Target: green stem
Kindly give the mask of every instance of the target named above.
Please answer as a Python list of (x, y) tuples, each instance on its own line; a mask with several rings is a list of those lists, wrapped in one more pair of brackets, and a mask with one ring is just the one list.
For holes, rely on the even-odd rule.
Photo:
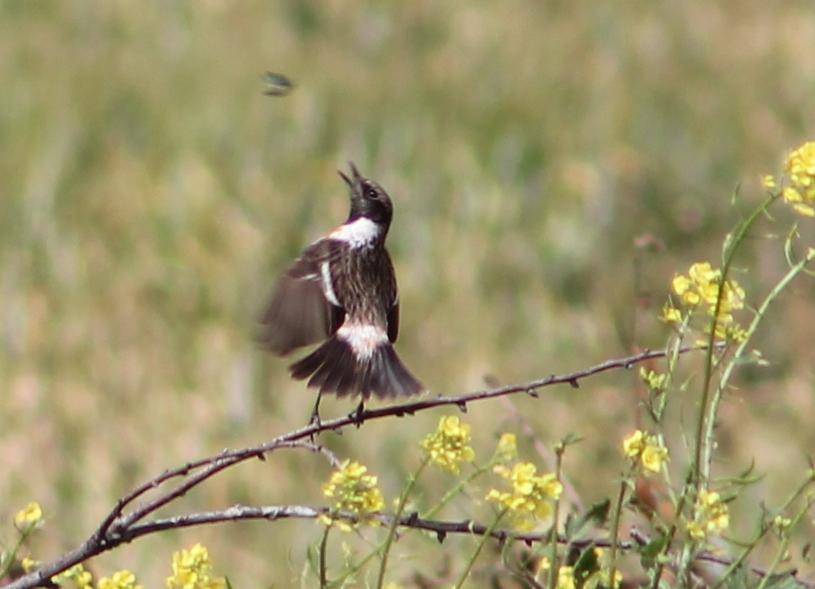
[(705, 362), (704, 378), (695, 441), (695, 453), (693, 467), (693, 478), (695, 494), (698, 495), (702, 482), (702, 464), (705, 424), (707, 413), (713, 369), (713, 356), (715, 348), (715, 340), (725, 283), (736, 252), (744, 239), (748, 231), (761, 214), (778, 198), (778, 194), (771, 194), (760, 206), (753, 210), (749, 217), (739, 225), (731, 241), (727, 246), (720, 276), (720, 285), (711, 323)]
[(809, 499), (806, 504), (796, 515), (791, 522), (790, 527), (786, 534), (784, 534), (775, 557), (770, 567), (765, 573), (757, 589), (764, 589), (770, 580), (778, 566), (786, 554), (790, 541), (790, 537), (789, 530), (795, 527), (808, 512), (815, 501), (815, 499)]
[[(461, 489), (478, 477), (491, 469), (498, 461), (495, 457), (485, 466), (479, 467), (465, 479), (460, 481), (442, 497), (439, 503), (429, 510), (421, 515), (421, 519), (431, 519), (451, 500), (460, 493)], [(341, 586), (344, 581), (350, 577), (355, 575), (377, 555), (381, 553), (386, 541), (383, 541), (380, 545), (375, 548), (360, 561), (352, 566), (346, 573), (331, 583), (331, 586)]]
[(422, 519), (431, 519), (456, 496), (460, 493), (462, 489), (472, 482), (476, 478), (481, 475), (490, 470), (497, 461), (491, 460), (485, 467), (477, 467), (475, 471), (466, 478), (459, 480), (455, 486), (448, 490), (439, 502), (433, 507), (421, 515)]
[(610, 564), (610, 570), (609, 579), (613, 589), (614, 589), (614, 582), (616, 571), (616, 561), (618, 546), (618, 541), (619, 529), (621, 518), (621, 512), (627, 486), (627, 482), (634, 473), (634, 466), (622, 480), (616, 502), (611, 531)]
[(400, 520), (409, 496), (420, 475), (428, 463), (429, 458), (425, 457), (416, 471), (409, 480), (400, 497), (398, 505), (392, 521), (389, 527), (388, 533), (382, 551), (381, 563), (376, 588), (382, 589), (387, 565), (388, 557), (395, 535), (398, 524)]
[[(553, 522), (551, 530), (551, 556), (550, 560), (551, 564), (549, 580), (549, 589), (556, 589), (559, 573), (558, 544), (559, 512), (560, 500), (559, 496), (554, 505)], [(562, 464), (563, 456), (566, 446), (562, 440), (555, 448), (556, 462), (555, 474), (557, 481), (561, 481)]]
[(19, 530), (20, 532), (20, 536), (13, 549), (4, 555), (6, 557), (0, 568), (0, 579), (5, 578), (12, 566), (16, 561), (17, 554), (20, 548), (34, 529), (35, 525), (33, 524), (27, 524), (25, 528)]
[[(670, 549), (672, 543), (678, 529), (678, 523), (687, 500), (688, 493), (686, 489), (681, 495), (675, 511), (675, 521), (671, 526), (668, 533), (663, 547), (656, 559), (657, 563), (657, 567), (650, 586), (651, 589), (658, 589), (660, 581), (664, 568), (664, 562)], [(689, 482), (686, 482), (686, 487), (688, 486)]]
[[(717, 582), (711, 589), (717, 589), (723, 585), (734, 571), (745, 562), (747, 558), (770, 529), (772, 525), (767, 525), (762, 521), (759, 532), (754, 539), (750, 542), (736, 559), (730, 563), (728, 567), (722, 574)], [(775, 510), (774, 517), (781, 514), (787, 510), (815, 480), (810, 476), (792, 493), (782, 505)], [(811, 505), (810, 503), (804, 511), (808, 510)]]
[(331, 525), (325, 526), (325, 528), (320, 545), (319, 566), (320, 588), (325, 589), (327, 586), (326, 562), (327, 542), (330, 530), (331, 530)]
[(807, 263), (811, 261), (809, 257), (806, 257), (791, 268), (766, 297), (757, 311), (746, 333), (745, 339), (736, 349), (732, 359), (725, 368), (711, 400), (704, 437), (706, 441), (703, 463), (703, 478), (708, 479), (712, 459), (713, 447), (713, 432), (720, 402), (739, 359), (743, 356), (749, 344), (759, 325), (766, 315), (768, 308), (796, 276), (806, 267)]
[(686, 313), (680, 326), (671, 350), (671, 354), (668, 359), (667, 378), (654, 414), (657, 424), (660, 424), (667, 406), (668, 398), (667, 390), (671, 385), (683, 342), (685, 334), (689, 324), (691, 315), (690, 313)]
[(475, 550), (468, 561), (464, 571), (455, 585), (453, 589), (460, 589), (468, 577), (477, 558), (486, 542), (491, 536), (498, 524), (507, 512), (509, 508), (504, 508), (496, 517), (481, 537)]
[(355, 575), (363, 568), (377, 555), (378, 555), (384, 545), (384, 541), (383, 543), (357, 563), (351, 566), (343, 575), (329, 583), (328, 587), (344, 587), (347, 579)]

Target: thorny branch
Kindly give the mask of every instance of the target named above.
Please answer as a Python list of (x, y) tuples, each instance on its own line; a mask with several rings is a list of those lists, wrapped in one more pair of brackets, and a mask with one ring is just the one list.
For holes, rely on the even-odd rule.
[[(6, 589), (28, 589), (48, 584), (51, 577), (75, 565), (143, 535), (168, 529), (243, 519), (313, 518), (320, 514), (320, 510), (304, 507), (234, 507), (221, 511), (193, 514), (141, 523), (144, 519), (218, 473), (230, 467), (253, 458), (264, 460), (267, 454), (280, 449), (304, 449), (325, 455), (334, 466), (339, 461), (330, 451), (310, 441), (323, 432), (342, 430), (350, 426), (358, 427), (368, 421), (390, 417), (401, 417), (434, 408), (453, 405), (465, 412), (469, 403), (523, 392), (537, 398), (537, 389), (564, 383), (578, 389), (580, 380), (608, 371), (630, 367), (645, 361), (665, 357), (669, 350), (647, 350), (631, 356), (610, 360), (586, 369), (563, 375), (553, 375), (526, 383), (486, 389), (456, 396), (441, 396), (374, 409), (361, 409), (343, 417), (312, 424), (277, 437), (261, 445), (237, 450), (229, 450), (170, 469), (138, 486), (120, 499), (87, 540), (75, 549), (6, 585)], [(460, 523), (422, 520), (414, 515), (400, 521), (399, 526), (419, 528), (435, 532), (441, 540), (447, 533), (484, 533), (487, 529), (468, 522)], [(495, 530), (492, 535), (500, 540), (539, 541), (538, 537)], [(169, 480), (184, 479), (181, 483), (140, 504), (133, 504), (150, 492), (162, 488)], [(697, 345), (681, 348), (680, 353), (703, 349)], [(133, 510), (124, 513), (131, 505)]]
[[(120, 544), (130, 542), (142, 536), (167, 530), (229, 522), (248, 520), (316, 519), (329, 512), (327, 508), (317, 508), (303, 505), (261, 506), (235, 505), (223, 510), (195, 513), (156, 520), (131, 526), (113, 538), (108, 550)], [(509, 542), (522, 542), (528, 546), (537, 543), (550, 541), (550, 533), (523, 533), (502, 529), (493, 529), (470, 520), (450, 521), (423, 519), (414, 512), (399, 519), (398, 527), (422, 530), (434, 534), (441, 544), (450, 534), (482, 536), (488, 534), (500, 543)], [(592, 538), (570, 539), (560, 536), (558, 541), (580, 550), (590, 547), (607, 548), (611, 546), (611, 540), (607, 538)], [(617, 543), (617, 549), (627, 550), (646, 543), (648, 539), (640, 532), (634, 529), (631, 534), (631, 540)], [(698, 560), (724, 565), (730, 564), (731, 560), (703, 551), (697, 556)], [(808, 583), (796, 578), (797, 571), (793, 569), (785, 573), (796, 580), (799, 585), (810, 589), (815, 588), (815, 583)], [(374, 517), (385, 526), (391, 525), (394, 516), (387, 514), (379, 514)], [(341, 517), (353, 522), (357, 519), (352, 513), (332, 513), (333, 517)], [(761, 578), (769, 573), (764, 569), (753, 567), (752, 572)], [(80, 552), (82, 547), (71, 554)], [(37, 585), (18, 585), (28, 587)], [(18, 587), (13, 584), (7, 587)]]

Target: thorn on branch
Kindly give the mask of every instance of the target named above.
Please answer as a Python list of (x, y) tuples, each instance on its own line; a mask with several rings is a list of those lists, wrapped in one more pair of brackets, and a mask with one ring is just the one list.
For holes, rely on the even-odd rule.
[(569, 380), (569, 385), (574, 389), (578, 389), (581, 387), (577, 378), (573, 379)]
[(643, 546), (647, 545), (650, 541), (650, 538), (645, 534), (637, 527), (633, 526), (629, 531), (629, 535), (638, 545)]
[(407, 525), (415, 525), (419, 518), (419, 516), (418, 512), (414, 511), (408, 515), (408, 516), (406, 521)]
[(533, 388), (529, 388), (531, 389), (527, 389), (526, 393), (531, 397), (537, 399), (539, 398), (539, 394), (537, 390)]
[(467, 413), (467, 406), (466, 401), (460, 401), (455, 404), (462, 413)]
[(439, 529), (440, 530), (436, 530), (436, 534), (438, 542), (442, 544), (446, 538), (447, 534), (447, 532), (443, 530)]

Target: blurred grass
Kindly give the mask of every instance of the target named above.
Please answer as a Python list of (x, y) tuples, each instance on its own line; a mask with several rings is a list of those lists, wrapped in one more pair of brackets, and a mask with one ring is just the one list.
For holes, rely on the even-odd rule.
[[(350, 158), (391, 192), (397, 208), (390, 242), (404, 300), (400, 353), (434, 392), (480, 388), (487, 373), (506, 383), (576, 369), (640, 346), (660, 346), (666, 334), (653, 318), (673, 274), (698, 259), (717, 260), (721, 239), (737, 218), (730, 196), (738, 185), (747, 202), (758, 198), (757, 177), (775, 171), (785, 150), (812, 136), (815, 125), (815, 14), (810, 2), (653, 3), (533, 2), (290, 2), (129, 3), (8, 1), (0, 5), (0, 302), (0, 450), (6, 475), (0, 481), (6, 520), (30, 498), (42, 501), (51, 519), (37, 546), (42, 559), (74, 545), (129, 486), (184, 460), (260, 441), (304, 423), (314, 395), (286, 377), (285, 363), (266, 357), (251, 344), (252, 322), (276, 275), (304, 245), (344, 218), (347, 202), (335, 170)], [(721, 472), (737, 472), (755, 456), (767, 478), (749, 497), (777, 500), (804, 469), (804, 454), (815, 445), (813, 430), (812, 288), (802, 283), (784, 297), (759, 341), (773, 368), (751, 373), (723, 410)], [(539, 400), (515, 400), (547, 443), (575, 430), (587, 437), (569, 459), (568, 471), (588, 502), (611, 492), (605, 485), (619, 470), (616, 445), (635, 422), (634, 375), (622, 374), (588, 381), (580, 391), (550, 390)], [(157, 586), (168, 570), (170, 549), (201, 539), (238, 586), (288, 585), (300, 572), (307, 544), (318, 539), (314, 524), (290, 523), (223, 526), (148, 539), (98, 560), (138, 570), (146, 586)], [(315, 457), (291, 454), (236, 469), (184, 499), (184, 510), (241, 503), (319, 502), (319, 485), (328, 471)], [(330, 442), (340, 451), (370, 464), (391, 497), (416, 461), (416, 444), (439, 415), (371, 425)], [(742, 263), (752, 272), (739, 277), (756, 302), (782, 270), (781, 242), (760, 237)], [(469, 412), (482, 452), (490, 452), (496, 432), (518, 428), (501, 405), (485, 403)], [(283, 72), (298, 85), (286, 98), (264, 98), (261, 76), (266, 69)], [(438, 548), (418, 542), (411, 554), (440, 561)], [(352, 409), (331, 399), (324, 406), (329, 415)], [(446, 483), (439, 475), (427, 485), (428, 497)], [(394, 575), (423, 562), (407, 560)], [(637, 238), (658, 247), (636, 248)]]

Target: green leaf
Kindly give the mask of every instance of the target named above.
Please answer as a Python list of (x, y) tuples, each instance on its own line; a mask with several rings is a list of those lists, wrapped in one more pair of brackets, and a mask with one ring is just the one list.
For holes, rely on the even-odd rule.
[(799, 581), (788, 571), (781, 573), (775, 573), (768, 578), (765, 587), (767, 589), (798, 589), (804, 587), (805, 585)]
[(657, 557), (661, 554), (665, 547), (668, 540), (667, 536), (663, 535), (658, 535), (645, 545), (639, 549), (642, 564), (645, 569), (650, 569), (655, 566)]
[(582, 589), (585, 582), (591, 575), (599, 571), (600, 567), (597, 555), (594, 549), (594, 544), (590, 544), (583, 551), (575, 563), (574, 568), (574, 577), (577, 589)]
[(571, 538), (576, 535), (590, 522), (599, 527), (605, 524), (608, 518), (610, 507), (610, 499), (606, 498), (604, 501), (591, 505), (584, 514), (576, 518), (570, 515), (567, 519), (565, 527), (566, 537)]
[(728, 589), (745, 589), (749, 588), (746, 570), (744, 566), (739, 566), (733, 571), (732, 571), (725, 581), (725, 587)]

